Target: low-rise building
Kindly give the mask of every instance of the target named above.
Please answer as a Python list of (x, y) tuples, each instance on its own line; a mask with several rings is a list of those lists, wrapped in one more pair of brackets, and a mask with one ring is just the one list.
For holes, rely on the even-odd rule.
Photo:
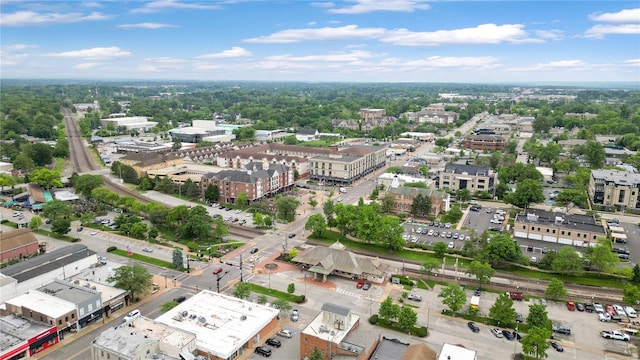
[(245, 193), (249, 202), (253, 202), (266, 197), (270, 197), (275, 195), (292, 189), (294, 184), (294, 177), (293, 170), (285, 165), (265, 162), (261, 163), (257, 162), (247, 163), (244, 170), (223, 170), (216, 173), (209, 173), (202, 175), (200, 183), (201, 191), (203, 195), (209, 185), (213, 185), (218, 187), (220, 202), (234, 203), (241, 193)]
[(308, 358), (313, 353), (314, 347), (320, 350), (323, 355), (323, 359), (328, 360), (332, 359), (336, 356), (340, 357), (345, 356), (355, 360), (364, 360), (367, 356), (367, 352), (365, 351), (369, 344), (354, 344), (347, 341), (346, 337), (359, 326), (360, 317), (352, 313), (350, 309), (343, 306), (330, 303), (325, 303), (322, 307), (320, 312), (302, 331), (300, 338), (300, 358)]
[(403, 186), (394, 187), (393, 185), (386, 190), (386, 191), (394, 196), (394, 205), (391, 212), (409, 214), (411, 211), (411, 206), (415, 197), (419, 195), (419, 194), (428, 197), (431, 201), (431, 209), (429, 215), (438, 217), (443, 212), (450, 211), (450, 196), (448, 193), (431, 188), (426, 189)]
[(101, 119), (100, 121), (103, 127), (117, 129), (123, 127), (129, 130), (139, 130), (146, 131), (154, 127), (159, 123), (155, 122), (150, 122), (147, 117), (141, 116), (136, 116), (134, 117), (127, 117), (113, 118)]
[(74, 328), (78, 331), (88, 326), (88, 324), (102, 318), (103, 314), (103, 308), (101, 294), (97, 291), (89, 287), (82, 286), (63, 280), (57, 279), (52, 282), (39, 288), (38, 291), (66, 301), (74, 305), (76, 309), (77, 317), (77, 324)]
[(299, 129), (296, 133), (295, 136), (297, 140), (303, 142), (315, 140), (318, 138), (318, 134), (319, 134), (317, 129), (309, 129), (301, 128), (303, 129)]
[(67, 301), (36, 290), (31, 290), (28, 294), (24, 294), (6, 301), (5, 304), (5, 310), (2, 311), (3, 315), (21, 316), (31, 320), (57, 327), (58, 337), (63, 340), (65, 332), (75, 331), (77, 326), (77, 310), (74, 304)]
[(464, 346), (445, 343), (442, 348), (437, 360), (478, 360), (477, 352), (466, 348)]
[(628, 209), (640, 209), (640, 174), (625, 171), (609, 170), (592, 170), (589, 183), (588, 194), (591, 201), (594, 205), (600, 205), (606, 207), (614, 208), (621, 211)]
[(477, 192), (487, 191), (490, 192), (493, 190), (495, 181), (495, 174), (489, 167), (474, 165), (452, 164), (447, 164), (442, 172), (440, 172), (437, 185), (439, 189), (447, 189), (455, 191), (462, 189), (467, 189), (473, 194)]
[(0, 263), (4, 263), (6, 261), (25, 258), (39, 254), (39, 243), (37, 239), (30, 229), (22, 228), (24, 229), (19, 229), (0, 233)]
[(59, 343), (59, 339), (56, 326), (35, 321), (30, 320), (20, 315), (7, 315), (0, 317), (0, 359), (12, 360), (17, 359), (30, 358), (44, 350)]
[(314, 156), (310, 158), (309, 171), (311, 179), (323, 182), (327, 184), (351, 184), (356, 181), (382, 167), (386, 165), (386, 151), (384, 147), (364, 146), (354, 146), (341, 149), (337, 154)]
[(580, 247), (597, 246), (597, 239), (606, 237), (606, 232), (602, 224), (596, 222), (593, 216), (588, 215), (556, 213), (537, 209), (527, 209), (526, 213), (516, 215), (515, 221), (513, 227), (513, 237)]
[[(437, 360), (437, 352), (424, 343), (415, 343), (413, 344), (405, 343), (397, 339), (390, 339), (382, 336), (376, 347), (369, 359), (401, 360)], [(458, 359), (456, 358), (452, 358), (448, 360)]]
[(490, 151), (499, 150), (503, 150), (505, 146), (505, 140), (502, 136), (498, 135), (467, 135), (461, 143), (463, 147), (476, 150), (486, 150)]
[(362, 120), (367, 121), (374, 118), (378, 118), (382, 117), (386, 115), (386, 110), (384, 109), (362, 108), (364, 109), (360, 109), (360, 115)]
[(210, 291), (203, 290), (157, 318), (155, 321), (196, 335), (196, 355), (203, 355), (206, 359), (217, 360), (233, 359), (253, 349), (277, 330), (279, 310), (271, 307)]
[(439, 124), (451, 124), (456, 122), (459, 118), (459, 114), (455, 112), (449, 111), (445, 111), (440, 108), (427, 107), (418, 112), (408, 112), (403, 114), (407, 119), (409, 121), (416, 124), (430, 123)]
[(142, 316), (131, 321), (104, 330), (91, 344), (91, 360), (105, 360), (114, 359), (127, 360), (150, 359), (179, 360), (194, 360), (197, 347), (196, 334), (191, 332), (179, 329)]
[(146, 176), (148, 170), (160, 169), (172, 166), (178, 166), (183, 163), (183, 159), (173, 154), (149, 153), (130, 153), (117, 160), (121, 163), (132, 167), (137, 173), (138, 177), (142, 177)]

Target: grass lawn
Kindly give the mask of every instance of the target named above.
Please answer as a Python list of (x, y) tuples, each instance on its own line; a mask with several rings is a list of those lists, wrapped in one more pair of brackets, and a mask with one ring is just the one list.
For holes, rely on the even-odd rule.
[(289, 293), (265, 287), (255, 284), (251, 283), (247, 283), (251, 291), (257, 293), (266, 295), (296, 303), (300, 303), (304, 302), (304, 295), (300, 295), (290, 294)]
[[(162, 260), (148, 256), (140, 254), (134, 253), (130, 256), (128, 254), (126, 250), (117, 249), (110, 252), (111, 253), (141, 261), (149, 264), (169, 269), (175, 270), (172, 263), (167, 261)], [(185, 268), (179, 270), (183, 271)]]
[(60, 173), (62, 173), (62, 171), (66, 163), (66, 159), (56, 157), (55, 160), (55, 166), (53, 169), (53, 171), (57, 171)]
[(45, 230), (39, 229), (33, 231), (38, 234), (51, 237), (57, 239), (69, 242), (76, 242), (80, 241), (79, 238), (73, 238), (69, 236), (65, 235), (62, 235), (52, 232)]
[(334, 145), (336, 141), (329, 139), (326, 140), (322, 139), (321, 140), (317, 140), (300, 142), (296, 145), (302, 146), (319, 147), (329, 147)]
[(515, 266), (512, 266), (506, 269), (500, 269), (496, 275), (499, 276), (499, 272), (505, 270), (510, 274), (516, 275), (525, 278), (529, 278), (537, 280), (549, 280), (556, 278), (565, 283), (571, 283), (575, 284), (600, 287), (617, 288), (622, 289), (625, 284), (628, 284), (628, 280), (621, 278), (605, 275), (599, 276), (595, 274), (585, 274), (579, 277), (575, 277), (552, 273), (541, 272)]

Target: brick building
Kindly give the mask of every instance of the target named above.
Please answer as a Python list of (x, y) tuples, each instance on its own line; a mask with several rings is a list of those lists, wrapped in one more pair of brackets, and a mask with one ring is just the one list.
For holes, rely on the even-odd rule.
[(30, 229), (22, 228), (24, 229), (19, 229), (0, 233), (0, 263), (14, 259), (26, 257), (33, 255), (37, 255), (39, 252), (39, 244), (37, 239)]
[[(368, 358), (366, 349), (369, 348), (368, 344), (355, 344), (348, 342), (347, 338), (359, 325), (360, 317), (352, 313), (350, 309), (339, 305), (329, 303), (325, 303), (322, 307), (320, 312), (300, 334), (300, 358), (307, 358), (312, 354), (314, 347), (317, 347), (323, 355), (323, 359), (328, 360), (334, 358), (334, 356), (347, 356), (354, 360), (363, 360)], [(371, 339), (372, 344), (375, 339)]]
[(386, 191), (394, 196), (394, 205), (392, 209), (393, 213), (411, 213), (411, 206), (415, 197), (419, 194), (430, 197), (431, 203), (431, 207), (430, 216), (439, 216), (440, 213), (449, 211), (450, 207), (450, 195), (446, 192), (433, 189), (426, 189), (401, 186), (396, 187), (392, 186)]
[(597, 245), (597, 239), (606, 237), (606, 232), (602, 224), (595, 221), (594, 217), (589, 215), (554, 213), (536, 209), (527, 209), (526, 214), (518, 214), (515, 219), (513, 230), (514, 237), (553, 243), (582, 247), (593, 246)]
[(486, 150), (490, 151), (497, 150), (503, 150), (505, 146), (505, 140), (502, 136), (498, 135), (467, 135), (463, 140), (461, 144), (463, 147), (476, 150)]

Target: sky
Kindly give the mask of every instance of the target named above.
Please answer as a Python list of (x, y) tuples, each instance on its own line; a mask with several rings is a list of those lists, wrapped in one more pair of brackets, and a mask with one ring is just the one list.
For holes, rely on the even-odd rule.
[(640, 1), (604, 1), (488, 1), (424, 0), (266, 1), (227, 0), (219, 1), (157, 0), (153, 1), (50, 1), (0, 0), (0, 79), (191, 80), (351, 82), (460, 82), (464, 83), (545, 82), (640, 82)]

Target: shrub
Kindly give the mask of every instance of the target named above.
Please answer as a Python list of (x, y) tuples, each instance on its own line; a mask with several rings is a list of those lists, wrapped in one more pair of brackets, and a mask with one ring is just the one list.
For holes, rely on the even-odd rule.
[(107, 248), (106, 251), (108, 252), (112, 252), (118, 249), (117, 248), (116, 246), (111, 246)]
[(426, 327), (423, 326), (419, 328), (416, 328), (415, 335), (419, 337), (425, 337), (428, 335), (428, 331)]
[(378, 321), (378, 316), (379, 315), (375, 314), (373, 315), (369, 318), (369, 320), (370, 324), (374, 324), (375, 325)]

